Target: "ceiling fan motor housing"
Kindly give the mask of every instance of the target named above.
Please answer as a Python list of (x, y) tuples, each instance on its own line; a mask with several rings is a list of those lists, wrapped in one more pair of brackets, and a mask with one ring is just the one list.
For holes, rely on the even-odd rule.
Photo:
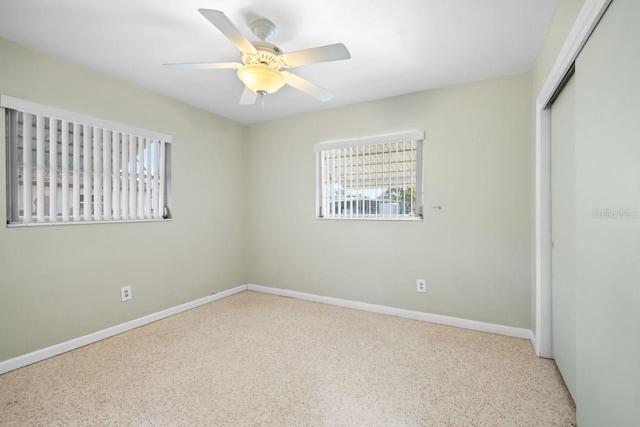
[(282, 50), (277, 46), (267, 42), (252, 42), (258, 53), (242, 53), (242, 62), (246, 65), (251, 65), (264, 64), (276, 70), (287, 66), (285, 62), (282, 58)]

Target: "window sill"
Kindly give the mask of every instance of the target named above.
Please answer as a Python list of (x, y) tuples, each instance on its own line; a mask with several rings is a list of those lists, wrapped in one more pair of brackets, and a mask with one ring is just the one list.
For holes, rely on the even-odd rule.
[(396, 217), (369, 218), (363, 217), (344, 217), (332, 218), (316, 217), (317, 220), (322, 220), (331, 221), (335, 220), (360, 221), (385, 221), (408, 222), (421, 222), (424, 220), (423, 217), (406, 217), (408, 218)]
[(126, 220), (122, 220), (82, 221), (69, 221), (45, 222), (19, 223), (15, 223), (7, 224), (7, 228), (37, 227), (56, 226), (85, 225), (109, 224), (132, 223), (157, 222), (163, 222), (172, 221), (172, 217), (167, 219), (146, 219)]

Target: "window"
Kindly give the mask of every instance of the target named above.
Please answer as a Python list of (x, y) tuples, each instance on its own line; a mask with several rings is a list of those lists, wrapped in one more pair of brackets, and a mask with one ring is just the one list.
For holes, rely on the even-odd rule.
[(7, 171), (7, 224), (12, 225), (31, 225), (145, 220), (160, 220), (169, 218), (170, 136), (53, 108), (2, 95), (0, 106), (6, 109)]
[(318, 144), (315, 148), (317, 159), (317, 217), (325, 219), (375, 219), (414, 220), (422, 218), (422, 145), (424, 137), (424, 132), (411, 132), (409, 133), (357, 140)]

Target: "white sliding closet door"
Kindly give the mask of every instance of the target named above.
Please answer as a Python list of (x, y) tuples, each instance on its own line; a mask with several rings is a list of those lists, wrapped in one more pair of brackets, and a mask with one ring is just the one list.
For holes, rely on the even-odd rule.
[(576, 180), (575, 157), (576, 146), (575, 97), (575, 78), (571, 77), (560, 93), (551, 107), (552, 117), (552, 159), (551, 163), (552, 175), (552, 239), (553, 243), (552, 258), (552, 313), (553, 335), (553, 356), (571, 394), (575, 399), (576, 365), (576, 231), (575, 219), (576, 211)]

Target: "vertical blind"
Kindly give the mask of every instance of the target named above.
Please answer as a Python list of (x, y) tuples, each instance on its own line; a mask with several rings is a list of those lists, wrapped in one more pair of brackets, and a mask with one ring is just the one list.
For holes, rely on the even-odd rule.
[(167, 217), (167, 161), (171, 137), (153, 132), (52, 108), (2, 95), (0, 105), (6, 109), (7, 131), (8, 224), (30, 224), (162, 219)]
[(317, 144), (316, 149), (317, 154), (318, 208), (318, 218), (359, 219), (417, 219), (422, 217), (422, 144), (424, 137), (423, 131), (344, 142)]

